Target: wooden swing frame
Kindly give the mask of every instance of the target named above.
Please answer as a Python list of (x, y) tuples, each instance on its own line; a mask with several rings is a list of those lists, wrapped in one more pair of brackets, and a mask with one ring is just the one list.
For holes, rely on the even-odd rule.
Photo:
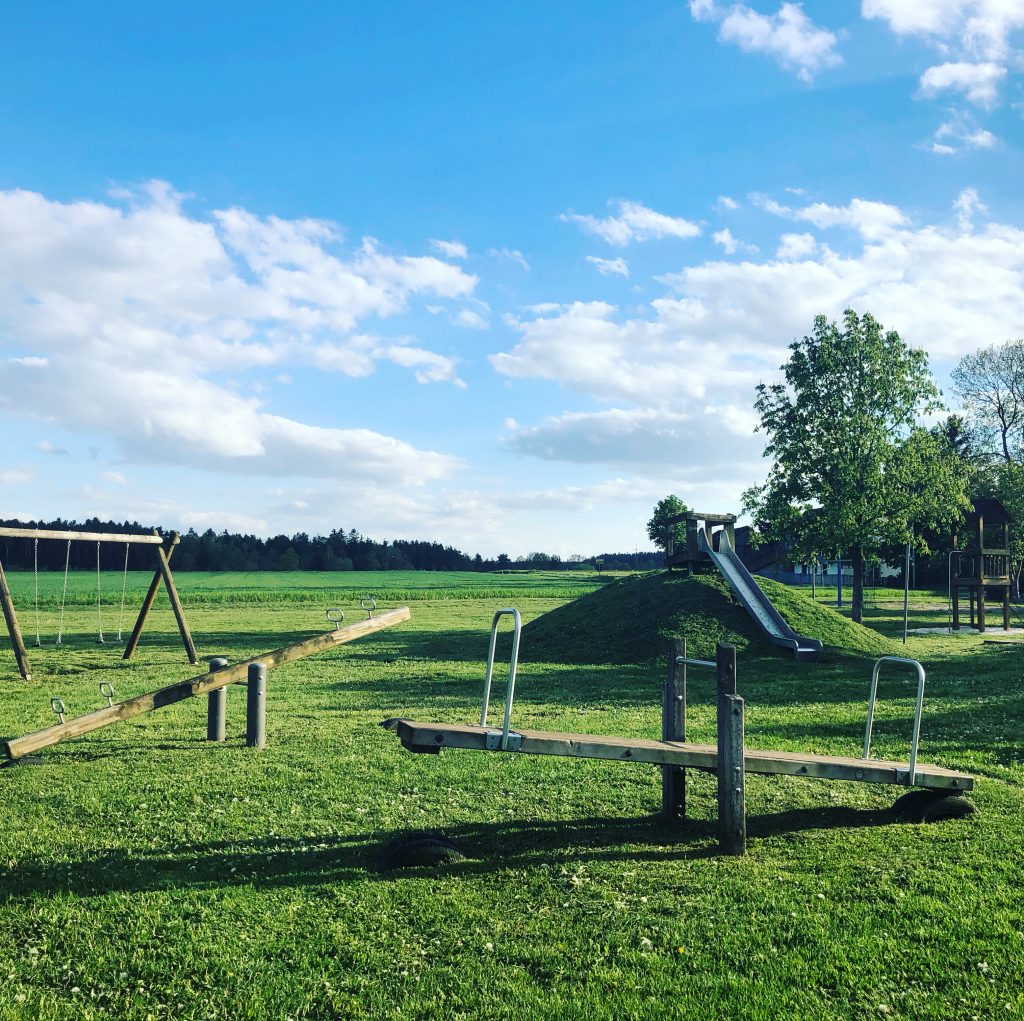
[[(105, 533), (6, 527), (0, 527), (0, 537), (122, 543), (154, 546), (157, 558), (156, 569), (123, 655), (123, 660), (130, 660), (138, 645), (146, 621), (162, 582), (167, 592), (189, 662), (194, 665), (198, 663), (198, 656), (174, 582), (170, 567), (170, 560), (180, 540), (179, 532), (171, 532), (166, 538), (154, 530), (152, 534)], [(31, 666), (4, 571), (0, 561), (0, 602), (21, 677), (28, 682), (32, 679)]]

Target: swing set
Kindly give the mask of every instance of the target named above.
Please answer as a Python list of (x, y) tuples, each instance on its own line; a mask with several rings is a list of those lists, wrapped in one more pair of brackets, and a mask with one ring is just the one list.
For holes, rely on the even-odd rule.
[[(0, 537), (33, 539), (35, 646), (42, 649), (39, 588), (38, 545), (40, 540), (61, 540), (66, 542), (66, 554), (55, 646), (64, 646), (64, 622), (72, 541), (96, 542), (96, 582), (97, 644), (108, 644), (104, 634), (100, 555), (101, 543), (108, 542), (125, 544), (125, 552), (117, 638), (118, 643), (123, 640), (123, 626), (127, 586), (128, 560), (132, 544), (154, 546), (157, 558), (155, 572), (123, 654), (123, 660), (130, 660), (136, 650), (147, 618), (162, 582), (166, 589), (189, 661), (198, 664), (198, 656), (172, 576), (169, 563), (180, 534), (174, 531), (166, 538), (155, 531), (150, 534), (104, 533), (5, 527), (0, 527)], [(1, 561), (0, 564), (0, 602), (21, 677), (27, 681), (32, 679), (31, 665)]]

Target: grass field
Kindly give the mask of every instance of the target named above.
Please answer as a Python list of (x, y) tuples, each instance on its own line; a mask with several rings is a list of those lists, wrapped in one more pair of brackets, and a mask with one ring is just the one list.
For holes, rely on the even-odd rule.
[[(360, 596), (375, 596), (382, 608), (408, 602), (410, 623), (273, 672), (269, 679), (268, 747), (261, 753), (243, 748), (244, 693), (230, 691), (228, 743), (205, 743), (205, 705), (191, 700), (43, 752), (33, 762), (0, 770), (0, 1019), (331, 1018), (1024, 1018), (1022, 650), (965, 636), (913, 638), (905, 649), (929, 669), (921, 759), (974, 773), (977, 816), (930, 826), (897, 825), (887, 812), (895, 791), (870, 785), (783, 778), (748, 777), (748, 853), (742, 860), (719, 857), (714, 822), (714, 777), (690, 775), (688, 823), (672, 826), (656, 819), (661, 786), (656, 769), (638, 765), (467, 753), (411, 756), (378, 723), (390, 716), (475, 722), (491, 615), (500, 605), (516, 604), (540, 636), (543, 615), (579, 598), (577, 619), (628, 632), (639, 617), (632, 580), (558, 575), (181, 575), (178, 580), (200, 652), (236, 661), (322, 631), (324, 607), (340, 604), (354, 620)], [(192, 675), (162, 596), (134, 663), (124, 664), (114, 645), (96, 646), (95, 579), (81, 575), (66, 608), (66, 648), (30, 648), (36, 679), (21, 683), (7, 642), (0, 642), (0, 737), (23, 734), (53, 722), (48, 698), (61, 696), (73, 716), (101, 705), (98, 682), (112, 682), (120, 699)], [(750, 637), (739, 655), (739, 684), (747, 703), (747, 742), (754, 747), (857, 754), (862, 739), (870, 659), (833, 650), (820, 665), (799, 664)], [(525, 636), (514, 724), (536, 728), (657, 737), (662, 666), (653, 655), (615, 664), (596, 640), (581, 654), (533, 659)], [(397, 835), (424, 828), (442, 831), (466, 847), (466, 862), (385, 873), (376, 868), (382, 851)], [(896, 673), (883, 683), (874, 754), (905, 758), (914, 688)], [(712, 681), (691, 676), (690, 737), (714, 740)], [(53, 639), (61, 578), (43, 578), (40, 630)], [(34, 639), (32, 577), (9, 578), (30, 644)], [(902, 608), (872, 610), (872, 624), (890, 640), (900, 633)], [(915, 624), (942, 623), (944, 598), (916, 602)], [(720, 622), (686, 611), (691, 640), (705, 640)], [(102, 578), (115, 631), (121, 578)], [(136, 607), (148, 578), (130, 578)]]

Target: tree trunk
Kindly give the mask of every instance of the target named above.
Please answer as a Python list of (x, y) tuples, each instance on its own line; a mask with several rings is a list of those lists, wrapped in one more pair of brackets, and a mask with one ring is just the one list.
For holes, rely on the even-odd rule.
[(852, 617), (853, 621), (860, 623), (863, 617), (864, 591), (864, 574), (865, 560), (863, 546), (856, 546), (853, 551), (853, 584)]

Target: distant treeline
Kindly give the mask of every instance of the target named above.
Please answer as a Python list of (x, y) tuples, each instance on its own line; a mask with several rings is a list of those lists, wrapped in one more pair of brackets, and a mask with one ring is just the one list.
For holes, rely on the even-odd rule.
[[(606, 554), (587, 560), (578, 555), (564, 560), (557, 555), (537, 552), (516, 560), (504, 553), (493, 559), (469, 555), (453, 547), (434, 542), (399, 539), (376, 541), (353, 530), (336, 529), (326, 536), (310, 536), (304, 533), (263, 538), (209, 529), (201, 533), (191, 530), (181, 534), (172, 565), (176, 571), (355, 571), (378, 570), (485, 571), (524, 569), (649, 569), (663, 566), (663, 556), (658, 553)], [(0, 538), (0, 560), (8, 570), (32, 570), (37, 555), (39, 570), (63, 571), (68, 551), (66, 542), (56, 540), (40, 541), (37, 549), (32, 539)], [(93, 518), (80, 523), (61, 520), (30, 522), (0, 521), (4, 527), (29, 527), (53, 530), (151, 534), (153, 529), (135, 522), (103, 521)], [(97, 565), (96, 543), (72, 542), (69, 561), (70, 570), (95, 570)], [(126, 547), (110, 543), (100, 547), (100, 568), (107, 571), (124, 569)], [(138, 544), (127, 546), (128, 570), (148, 570), (154, 567), (153, 549)]]

